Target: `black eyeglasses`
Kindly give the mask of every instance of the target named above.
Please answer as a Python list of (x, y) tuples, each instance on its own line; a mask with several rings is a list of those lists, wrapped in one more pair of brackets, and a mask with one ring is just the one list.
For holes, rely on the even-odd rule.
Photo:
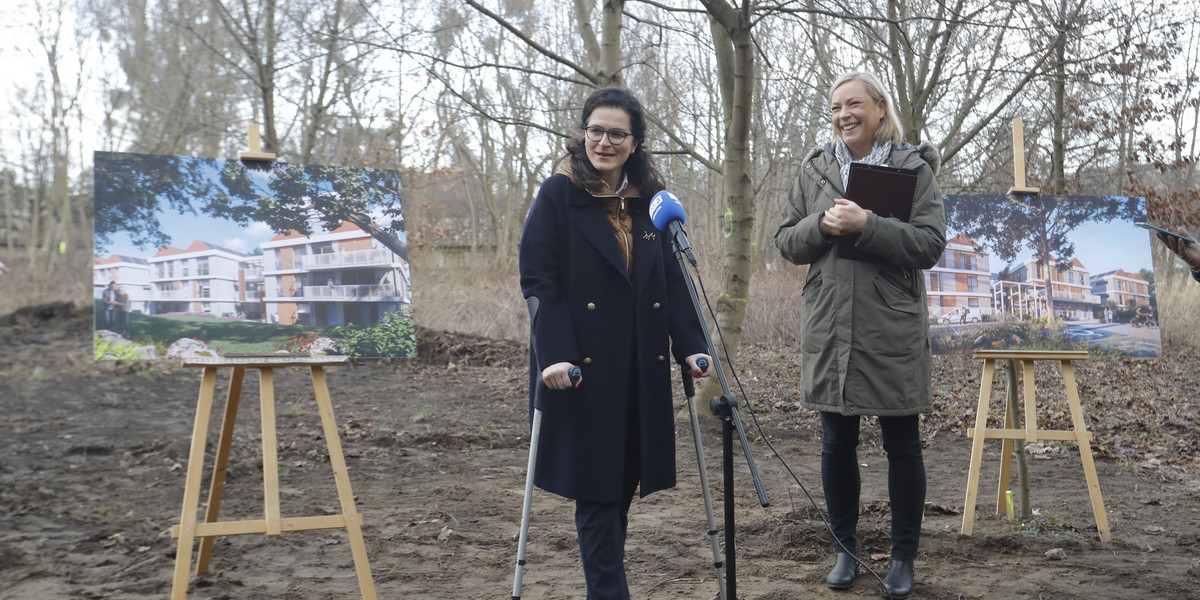
[(607, 135), (610, 143), (613, 145), (620, 145), (632, 134), (618, 129), (606, 129), (596, 126), (590, 126), (584, 128), (588, 139), (593, 142), (601, 142), (604, 136)]

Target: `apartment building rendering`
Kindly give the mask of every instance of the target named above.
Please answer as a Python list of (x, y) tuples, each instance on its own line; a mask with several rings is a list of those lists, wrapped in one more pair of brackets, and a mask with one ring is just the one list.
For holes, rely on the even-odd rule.
[(196, 239), (187, 248), (164, 247), (148, 260), (151, 270), (152, 297), (150, 314), (192, 314), (231, 318), (244, 317), (249, 318), (243, 305), (240, 284), (244, 277), (242, 273), (253, 260), (249, 255)]
[(924, 272), (928, 301), (929, 316), (937, 319), (959, 308), (978, 309), (979, 313), (987, 317), (994, 317), (988, 254), (981, 249), (967, 236), (960, 234), (948, 241), (945, 249), (937, 264)]
[(1121, 269), (1095, 275), (1090, 278), (1091, 291), (1100, 301), (1103, 306), (1109, 308), (1134, 308), (1138, 306), (1146, 306), (1150, 304), (1150, 284), (1138, 273), (1129, 273)]
[(294, 232), (281, 233), (261, 245), (262, 254), (246, 254), (197, 239), (185, 248), (165, 247), (148, 259), (114, 255), (94, 262), (94, 295), (98, 298), (109, 281), (116, 281), (130, 292), (134, 311), (150, 314), (187, 314), (311, 326), (377, 323), (383, 314), (412, 304), (408, 263), (356, 226), (346, 222), (334, 231), (307, 236)]
[[(990, 273), (989, 254), (966, 235), (958, 234), (949, 240), (942, 256), (934, 267), (924, 271), (930, 317), (937, 319), (954, 311), (977, 309), (984, 319), (997, 319), (1004, 315), (1020, 318), (1045, 317), (1049, 305), (1046, 296), (1046, 272), (1037, 259), (1025, 260), (1001, 280), (999, 274)], [(1151, 304), (1150, 284), (1139, 274), (1118, 269), (1092, 276), (1079, 258), (1072, 258), (1061, 271), (1057, 259), (1050, 257), (1049, 268), (1052, 301), (1057, 318), (1069, 320), (1088, 320), (1096, 318), (1104, 308), (1125, 308)]]
[[(1047, 267), (1051, 288), (1050, 297), (1057, 318), (1072, 320), (1091, 320), (1101, 307), (1100, 298), (1092, 292), (1089, 272), (1078, 258), (1073, 258), (1065, 264), (1065, 268), (1060, 269), (1058, 261), (1051, 255), (1047, 266), (1043, 266), (1037, 257), (1029, 259), (1012, 272), (1015, 280), (1036, 286), (1035, 297), (1044, 297), (1044, 290), (1047, 277)], [(1040, 310), (1044, 310), (1044, 301), (1036, 305)]]
[(376, 323), (383, 314), (411, 305), (411, 280), (407, 262), (357, 226), (347, 222), (330, 232), (306, 236), (295, 231), (282, 233), (262, 244), (263, 256), (262, 275), (266, 314), (270, 322), (314, 326)]

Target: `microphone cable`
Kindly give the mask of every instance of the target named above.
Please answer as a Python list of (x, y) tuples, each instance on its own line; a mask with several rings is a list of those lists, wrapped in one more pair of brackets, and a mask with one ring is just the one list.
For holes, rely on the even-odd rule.
[[(787, 462), (770, 441), (763, 429), (753, 405), (745, 391), (728, 350), (715, 311), (711, 305), (698, 267), (693, 265), (692, 269), (695, 274), (700, 295), (703, 299), (713, 323), (725, 359), (724, 363), (729, 366), (730, 373), (755, 425), (757, 431), (772, 453), (803, 492), (827, 529), (835, 543), (859, 565), (873, 576), (879, 582), (882, 592), (890, 599), (895, 599), (884, 587), (883, 578), (854, 552), (844, 546), (834, 533), (830, 522), (809, 491)], [(676, 248), (675, 252), (677, 259), (682, 252)]]

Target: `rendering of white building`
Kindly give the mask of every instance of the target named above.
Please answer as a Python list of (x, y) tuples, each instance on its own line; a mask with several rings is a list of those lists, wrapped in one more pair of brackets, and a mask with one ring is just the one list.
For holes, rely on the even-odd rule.
[(261, 245), (262, 255), (248, 255), (197, 239), (186, 248), (163, 247), (150, 259), (115, 255), (94, 261), (94, 295), (98, 299), (109, 281), (117, 281), (131, 296), (134, 311), (152, 314), (186, 314), (313, 326), (378, 323), (383, 314), (411, 305), (411, 282), (408, 263), (354, 224), (345, 223), (334, 231), (306, 236), (293, 231), (280, 234)]
[(249, 257), (244, 254), (195, 239), (186, 249), (164, 247), (147, 261), (150, 268), (150, 281), (153, 287), (150, 313), (155, 314), (181, 313), (233, 318), (241, 312), (239, 282), (244, 280), (243, 265)]

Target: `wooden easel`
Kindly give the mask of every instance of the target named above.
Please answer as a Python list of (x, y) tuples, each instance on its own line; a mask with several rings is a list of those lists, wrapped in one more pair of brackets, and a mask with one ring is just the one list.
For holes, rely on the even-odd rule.
[[(961, 535), (972, 535), (984, 441), (988, 439), (1003, 439), (997, 498), (997, 514), (1005, 514), (1007, 510), (1005, 495), (1009, 488), (1014, 439), (1031, 443), (1046, 440), (1077, 441), (1100, 539), (1106, 543), (1111, 537), (1090, 445), (1092, 437), (1087, 430), (1083, 409), (1078, 395), (1072, 361), (1089, 358), (1086, 351), (1025, 351), (979, 350), (972, 357), (984, 360), (975, 427), (968, 429), (968, 436), (973, 438)], [(1072, 430), (1047, 430), (1038, 428), (1035, 396), (1034, 365), (1037, 360), (1055, 360), (1059, 361), (1073, 426)], [(1008, 415), (1005, 428), (993, 429), (986, 427), (995, 361), (1005, 359), (1022, 364), (1023, 371), (1025, 415), (1023, 426), (1018, 428), (1012, 419), (1012, 411), (1006, 406), (1002, 414)], [(1009, 394), (1007, 402), (1015, 402), (1015, 394)]]
[[(1023, 444), (1042, 440), (1075, 441), (1078, 445), (1099, 534), (1102, 541), (1108, 542), (1111, 537), (1090, 445), (1092, 436), (1087, 430), (1081, 403), (1078, 396), (1072, 361), (1089, 358), (1087, 351), (1027, 351), (979, 350), (973, 356), (984, 361), (975, 427), (968, 429), (968, 436), (973, 438), (961, 535), (972, 534), (984, 439), (1002, 439), (1001, 462), (997, 494), (997, 514), (1009, 514), (1010, 507), (1007, 496), (1011, 481), (1011, 466), (1015, 447), (1019, 460), (1024, 460)], [(1070, 430), (1046, 430), (1038, 428), (1035, 396), (1034, 363), (1039, 360), (1059, 360), (1074, 428)], [(1010, 388), (1003, 412), (1006, 425), (1003, 429), (987, 429), (988, 408), (996, 360), (1007, 359), (1010, 372)], [(1041, 190), (1027, 185), (1026, 180), (1022, 118), (1013, 118), (1014, 185), (1006, 192), (1010, 195), (1038, 196)], [(1016, 410), (1015, 374), (1018, 362), (1022, 365), (1024, 386), (1024, 423), (1020, 429), (1013, 420)]]
[[(334, 528), (347, 530), (358, 581), (364, 600), (375, 600), (376, 596), (361, 531), (362, 519), (356, 510), (325, 377), (324, 365), (345, 364), (347, 357), (270, 355), (238, 358), (219, 357), (184, 359), (183, 366), (204, 368), (192, 435), (180, 523), (172, 528), (172, 536), (178, 539), (172, 587), (172, 600), (186, 599), (193, 540), (200, 539), (195, 573), (199, 575), (208, 571), (214, 538), (218, 536), (257, 533), (276, 536), (283, 532)], [(280, 514), (277, 447), (274, 398), (274, 369), (292, 366), (309, 367), (342, 513), (338, 515), (283, 518)], [(260, 371), (260, 405), (263, 452), (264, 519), (218, 522), (219, 512), (244, 373), (247, 368)], [(197, 521), (206, 442), (218, 370), (222, 367), (233, 367), (214, 464), (204, 521)], [(249, 124), (248, 129), (249, 151), (240, 153), (240, 160), (273, 161), (277, 155), (262, 151), (258, 124)]]
[[(172, 527), (172, 536), (178, 539), (171, 596), (173, 600), (186, 599), (193, 539), (200, 538), (196, 574), (207, 573), (214, 538), (218, 536), (257, 533), (275, 536), (283, 532), (319, 529), (346, 529), (363, 600), (375, 600), (376, 596), (361, 531), (362, 519), (356, 510), (325, 377), (324, 366), (346, 363), (346, 357), (302, 356), (275, 356), (239, 358), (202, 358), (184, 359), (183, 366), (204, 368), (188, 461), (182, 512), (179, 525)], [(342, 514), (321, 516), (283, 518), (280, 514), (277, 449), (274, 398), (274, 369), (293, 366), (309, 367)], [(243, 378), (246, 368), (260, 371), (260, 393), (264, 498), (264, 519), (217, 522), (218, 518)], [(196, 521), (203, 473), (206, 441), (218, 371), (221, 367), (232, 367), (232, 373), (215, 458), (206, 512), (202, 521)]]

